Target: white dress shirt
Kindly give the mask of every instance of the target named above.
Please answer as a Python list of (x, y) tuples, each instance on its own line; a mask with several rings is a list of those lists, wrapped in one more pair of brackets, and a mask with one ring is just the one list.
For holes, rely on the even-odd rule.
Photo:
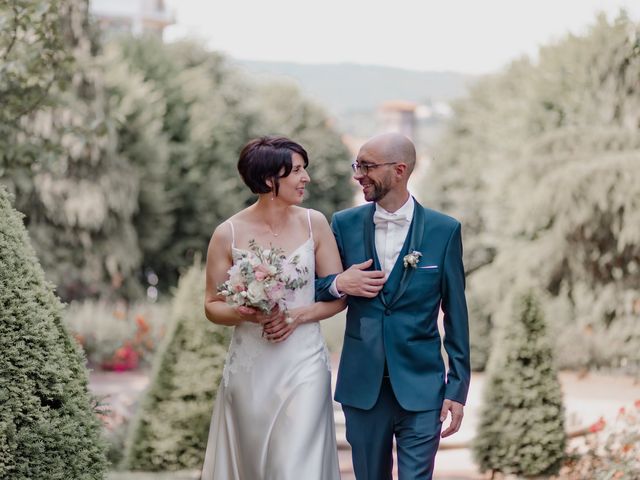
[[(375, 246), (377, 255), (380, 262), (381, 269), (386, 273), (387, 277), (391, 272), (396, 262), (401, 251), (409, 231), (416, 203), (410, 194), (408, 199), (396, 212), (389, 212), (376, 203), (376, 214), (379, 212), (383, 216), (391, 218), (400, 218), (404, 217), (406, 221), (398, 221), (382, 222), (375, 225)], [(332, 283), (329, 290), (332, 295), (338, 298), (344, 295), (339, 292), (337, 288), (337, 276)]]
[(410, 195), (407, 201), (396, 212), (389, 212), (376, 203), (376, 212), (380, 212), (385, 216), (395, 217), (400, 218), (404, 217), (406, 219), (397, 223), (392, 221), (388, 222), (384, 222), (375, 226), (375, 243), (377, 255), (380, 262), (381, 269), (389, 276), (396, 262), (401, 251), (410, 228), (412, 218), (415, 206), (413, 197)]

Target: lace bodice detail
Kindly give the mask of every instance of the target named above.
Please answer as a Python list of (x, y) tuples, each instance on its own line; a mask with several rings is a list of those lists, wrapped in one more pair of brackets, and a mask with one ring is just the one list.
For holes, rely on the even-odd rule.
[[(324, 350), (325, 361), (329, 369), (329, 359), (324, 340), (321, 333), (319, 323), (315, 322), (301, 325), (282, 343), (271, 343), (262, 337), (262, 326), (249, 322), (245, 322), (235, 327), (227, 356), (223, 373), (224, 385), (228, 385), (230, 376), (240, 369), (250, 371), (255, 362), (260, 361), (260, 357), (271, 351), (281, 348), (285, 343), (295, 342), (300, 349), (309, 348), (320, 348)], [(312, 236), (287, 256), (287, 260), (298, 256), (298, 266), (307, 268), (305, 275), (306, 284), (293, 292), (292, 297), (286, 304), (289, 309), (313, 303), (315, 299), (315, 263), (314, 242)], [(232, 247), (232, 255), (235, 263), (245, 250)]]

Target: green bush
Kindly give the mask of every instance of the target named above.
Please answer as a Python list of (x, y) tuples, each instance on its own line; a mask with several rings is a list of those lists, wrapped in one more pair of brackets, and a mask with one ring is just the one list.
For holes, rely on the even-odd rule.
[(19, 214), (12, 208), (6, 190), (0, 187), (0, 306), (0, 427), (0, 477), (14, 480), (41, 479), (54, 480), (99, 479), (104, 477), (106, 462), (103, 442), (100, 436), (100, 424), (92, 409), (87, 387), (87, 373), (81, 352), (62, 323), (62, 305), (45, 279)]
[(546, 327), (541, 306), (532, 290), (515, 296), (513, 316), (504, 326), (489, 360), (488, 376), (484, 389), (484, 400), (477, 435), (473, 444), (474, 456), (482, 471), (488, 470), (527, 476), (556, 473), (563, 459), (566, 440), (562, 394), (553, 359), (553, 353), (546, 334)]
[(134, 421), (128, 437), (124, 463), (125, 469), (153, 471), (198, 468), (203, 464), (209, 427), (215, 396), (222, 372), (231, 330), (208, 322), (204, 316), (204, 272), (200, 266), (194, 266), (180, 279), (173, 305), (171, 323), (164, 342), (155, 360), (151, 383)]

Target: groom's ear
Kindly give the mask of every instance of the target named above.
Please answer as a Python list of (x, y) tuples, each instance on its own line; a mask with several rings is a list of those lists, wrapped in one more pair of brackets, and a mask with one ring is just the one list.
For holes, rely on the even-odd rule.
[(408, 167), (406, 163), (400, 162), (395, 165), (394, 166), (396, 172), (399, 176), (404, 177), (408, 175)]

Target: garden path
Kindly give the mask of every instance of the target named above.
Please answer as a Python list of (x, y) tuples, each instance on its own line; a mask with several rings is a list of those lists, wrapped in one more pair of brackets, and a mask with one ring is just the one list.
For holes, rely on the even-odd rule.
[[(613, 421), (621, 407), (633, 408), (634, 401), (640, 399), (640, 382), (636, 382), (630, 377), (597, 373), (592, 373), (583, 378), (572, 372), (561, 372), (560, 377), (564, 394), (567, 413), (567, 427), (569, 431), (595, 423), (602, 416), (608, 421)], [(473, 463), (470, 450), (465, 448), (447, 448), (471, 440), (478, 422), (479, 408), (481, 404), (481, 394), (485, 376), (481, 374), (473, 374), (470, 393), (465, 411), (465, 417), (461, 430), (451, 438), (443, 441), (437, 458), (435, 479), (440, 480), (477, 480), (483, 478)], [(111, 407), (113, 422), (119, 422), (131, 415), (142, 392), (148, 384), (148, 374), (144, 372), (126, 372), (118, 373), (97, 371), (90, 374), (90, 389)], [(344, 437), (344, 419), (339, 404), (334, 403), (338, 441), (340, 452), (340, 462), (343, 480), (353, 480), (349, 447)], [(111, 473), (108, 480), (190, 480), (198, 478), (198, 472), (187, 471), (160, 475), (152, 474)], [(332, 367), (334, 386), (339, 356), (333, 354)]]

